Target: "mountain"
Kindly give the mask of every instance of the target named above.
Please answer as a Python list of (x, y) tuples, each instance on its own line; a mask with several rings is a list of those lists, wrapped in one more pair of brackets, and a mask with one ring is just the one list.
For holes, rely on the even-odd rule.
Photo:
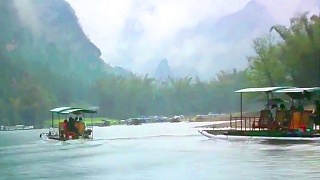
[(189, 63), (184, 64), (184, 68), (173, 69), (181, 73), (181, 69), (188, 69), (189, 71), (182, 74), (186, 75), (189, 73), (192, 68), (198, 71), (201, 78), (206, 79), (214, 77), (216, 72), (223, 70), (232, 70), (233, 68), (242, 69), (247, 68), (247, 63), (246, 56), (253, 53), (252, 44), (252, 39), (260, 35), (268, 33), (271, 26), (275, 24), (274, 20), (271, 16), (266, 8), (258, 3), (256, 0), (251, 1), (241, 10), (223, 17), (216, 21), (210, 18), (204, 20), (196, 26), (182, 31), (178, 37), (181, 49), (188, 43), (193, 42), (189, 40), (192, 39), (195, 43), (200, 42), (197, 51), (202, 53), (188, 57), (189, 58), (184, 60)]
[(99, 73), (114, 73), (114, 69), (103, 61), (100, 57), (101, 52), (90, 40), (83, 32), (74, 11), (68, 3), (63, 0), (51, 0), (41, 1), (31, 0), (25, 1), (13, 0), (11, 1), (5, 0), (0, 3), (4, 13), (1, 20), (7, 27), (1, 26), (2, 34), (7, 36), (2, 36), (3, 44), (14, 44), (15, 48), (5, 54), (9, 55), (15, 53), (21, 53), (26, 61), (36, 61), (47, 65), (54, 73), (63, 66), (64, 70), (57, 73), (67, 76), (71, 75), (82, 76), (79, 70), (85, 70), (97, 78)]
[(158, 65), (156, 69), (154, 74), (154, 78), (159, 81), (165, 81), (169, 78), (173, 78), (174, 77), (170, 69), (169, 64), (167, 59), (162, 59)]
[(96, 104), (97, 100), (93, 98), (92, 94), (95, 94), (95, 87), (101, 79), (112, 78), (116, 76), (131, 76), (132, 73), (120, 67), (114, 67), (104, 62), (101, 58), (101, 51), (90, 40), (83, 32), (74, 11), (66, 1), (62, 0), (47, 0), (43, 1), (33, 0), (1, 0), (0, 5), (0, 80), (1, 84), (0, 93), (0, 123), (9, 124), (19, 124), (25, 121), (28, 125), (39, 124), (40, 120), (47, 119), (47, 110), (52, 107), (65, 105), (76, 104), (80, 106)]

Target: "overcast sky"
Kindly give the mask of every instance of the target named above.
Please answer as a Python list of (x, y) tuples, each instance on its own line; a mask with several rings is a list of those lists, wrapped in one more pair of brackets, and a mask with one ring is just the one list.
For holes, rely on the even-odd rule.
[[(210, 18), (216, 20), (228, 14), (241, 10), (250, 0), (67, 0), (74, 9), (84, 31), (95, 45), (96, 44), (100, 49), (104, 60), (112, 65), (124, 67), (138, 73), (144, 73), (148, 72), (148, 64), (161, 61), (161, 58), (168, 58), (170, 66), (179, 66), (179, 61), (169, 57), (179, 57), (178, 50), (170, 47), (176, 36), (181, 30), (193, 27), (205, 19)], [(261, 4), (265, 6), (276, 21), (281, 24), (287, 24), (297, 9), (307, 9), (313, 5), (316, 0), (256, 0)], [(193, 50), (193, 47), (189, 47), (189, 53), (201, 53)], [(319, 7), (313, 7), (313, 9), (319, 9)], [(128, 22), (136, 22), (129, 25)], [(181, 53), (181, 59), (185, 55)]]

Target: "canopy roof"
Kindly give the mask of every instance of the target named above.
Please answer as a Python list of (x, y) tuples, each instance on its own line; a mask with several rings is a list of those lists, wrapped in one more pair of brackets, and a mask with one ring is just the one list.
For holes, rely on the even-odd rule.
[(297, 93), (310, 92), (308, 93), (316, 92), (320, 92), (320, 87), (313, 87), (309, 88), (292, 88), (282, 89), (274, 91), (274, 92), (285, 93)]
[(239, 93), (248, 93), (252, 92), (250, 93), (257, 92), (272, 92), (283, 89), (292, 88), (294, 87), (284, 86), (282, 87), (269, 87), (253, 88), (249, 88), (241, 89), (234, 92)]
[(60, 107), (56, 108), (53, 109), (49, 111), (51, 112), (54, 112), (62, 114), (67, 114), (71, 113), (75, 114), (90, 113), (97, 113), (97, 111), (93, 110), (80, 108), (64, 107)]
[(55, 108), (48, 111), (53, 112), (59, 113), (61, 111), (68, 110), (66, 109), (71, 109), (71, 107), (57, 107), (59, 108)]
[(309, 88), (293, 88), (283, 89), (275, 91), (273, 92), (278, 93), (284, 93), (291, 97), (289, 98), (296, 99), (303, 99), (305, 98), (310, 99), (315, 93), (320, 92), (320, 87), (313, 87)]

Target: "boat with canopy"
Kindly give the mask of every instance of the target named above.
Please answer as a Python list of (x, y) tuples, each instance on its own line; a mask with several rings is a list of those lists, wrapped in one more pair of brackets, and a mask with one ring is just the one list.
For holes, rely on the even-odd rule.
[[(41, 132), (40, 137), (44, 139), (49, 139), (62, 141), (78, 139), (93, 139), (93, 114), (97, 113), (97, 111), (95, 110), (81, 108), (69, 107), (59, 107), (57, 108), (51, 109), (50, 111), (52, 115), (51, 126), (48, 133), (42, 133)], [(91, 126), (87, 128), (86, 121), (86, 114), (89, 114), (91, 117)], [(65, 117), (63, 121), (62, 122), (60, 116)], [(56, 128), (55, 123), (55, 121), (56, 123), (58, 120), (58, 124)], [(57, 121), (55, 119), (55, 114), (57, 117)], [(77, 116), (75, 118), (71, 117), (73, 116)]]
[[(272, 102), (274, 103), (273, 99), (278, 99), (277, 102), (282, 103), (287, 101), (278, 100), (281, 98), (273, 97), (277, 94), (285, 94), (290, 97), (292, 108), (294, 105), (294, 101), (298, 101), (300, 107), (303, 100), (309, 101), (312, 99), (319, 99), (320, 87), (303, 88), (289, 87), (265, 87), (261, 88), (245, 88), (234, 92), (240, 93), (241, 104), (240, 105), (240, 116), (230, 116), (230, 127), (226, 130), (217, 129), (203, 130), (199, 130), (199, 133), (209, 138), (226, 139), (242, 139), (289, 140), (303, 140), (320, 141), (320, 124), (319, 109), (315, 115), (314, 111), (296, 108), (288, 110), (282, 109), (275, 110), (275, 116), (272, 116), (271, 109), (269, 108)], [(265, 109), (261, 110), (258, 117), (246, 117), (243, 113), (243, 103), (242, 99), (243, 93), (266, 93), (267, 105)], [(319, 103), (320, 100), (315, 101)], [(319, 106), (314, 108), (320, 108)]]

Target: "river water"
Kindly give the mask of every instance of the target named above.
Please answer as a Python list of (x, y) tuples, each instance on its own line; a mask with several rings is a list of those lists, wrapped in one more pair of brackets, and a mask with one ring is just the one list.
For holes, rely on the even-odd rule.
[(199, 134), (194, 127), (198, 125), (204, 125), (209, 123), (176, 123), (145, 124), (138, 126), (121, 126), (99, 127), (94, 128), (94, 141), (72, 141), (66, 142), (46, 141), (39, 138), (39, 134), (48, 130), (35, 130), (0, 132), (0, 179), (66, 179), (70, 180), (89, 179), (110, 179), (115, 180), (119, 179), (140, 180), (148, 179), (165, 180), (193, 180), (212, 179), (216, 180), (253, 179), (282, 179), (320, 179), (320, 143), (296, 144), (282, 144), (259, 141), (245, 141), (211, 140)]

